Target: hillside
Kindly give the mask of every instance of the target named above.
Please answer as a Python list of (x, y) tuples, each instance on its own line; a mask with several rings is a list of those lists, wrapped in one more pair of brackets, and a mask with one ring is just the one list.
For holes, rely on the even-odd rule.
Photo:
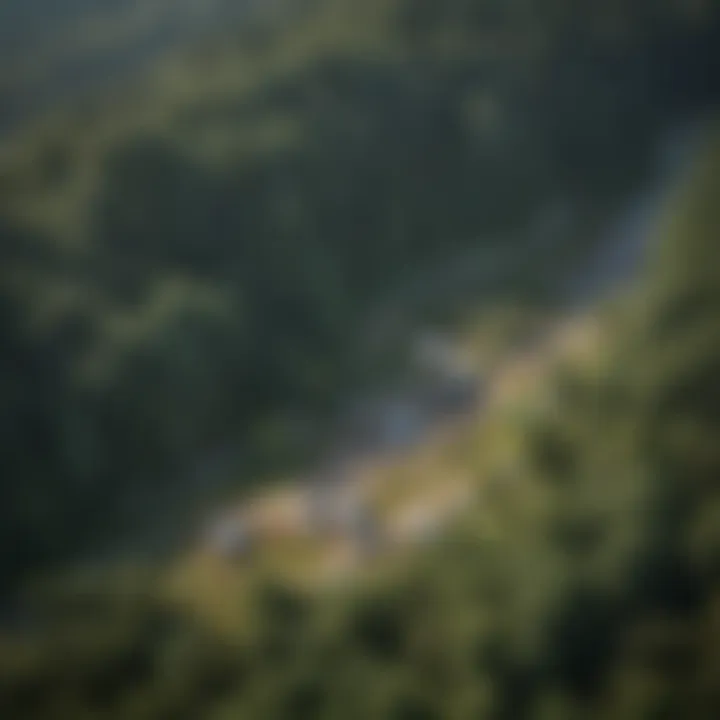
[(0, 7), (0, 140), (17, 132), (26, 124), (42, 121), (45, 113), (69, 108), (78, 103), (94, 106), (105, 101), (116, 88), (133, 84), (158, 61), (195, 43), (206, 42), (231, 28), (247, 32), (274, 23), (289, 20), (304, 3), (260, 2), (252, 0), (143, 0), (6, 0)]
[[(549, 2), (540, 13), (532, 2), (421, 2), (417, 0), (311, 2), (292, 21), (253, 35), (228, 33), (143, 74), (142, 82), (98, 105), (46, 119), (5, 146), (0, 167), (0, 229), (3, 345), (4, 383), (1, 453), (10, 459), (0, 492), (0, 540), (14, 550), (1, 560), (8, 587), (41, 568), (113, 542), (156, 521), (194, 468), (231, 447), (234, 453), (218, 485), (244, 486), (307, 459), (344, 395), (397, 367), (403, 343), (387, 343), (376, 358), (360, 343), (370, 312), (416, 269), (439, 265), (469, 250), (513, 246), (522, 260), (535, 218), (555, 203), (570, 208), (571, 224), (563, 230), (564, 248), (589, 246), (620, 199), (647, 173), (656, 138), (668, 125), (715, 100), (719, 12), (711, 3), (622, 4)], [(504, 290), (481, 287), (475, 292), (486, 300)], [(309, 428), (300, 441), (294, 431), (298, 419)], [(212, 484), (202, 473), (194, 482), (201, 490)], [(442, 309), (445, 292), (429, 303)]]
[(720, 135), (715, 129), (678, 203), (669, 208), (657, 251), (640, 285), (595, 313), (595, 342), (550, 368), (452, 448), (453, 465), (435, 465), (438, 483), (458, 465), (476, 477), (479, 495), (450, 535), (415, 558), (343, 592), (313, 597), (274, 585), (261, 575), (246, 579), (237, 612), (247, 620), (242, 638), (219, 636), (175, 610), (149, 599), (147, 578), (78, 594), (66, 590), (47, 605), (49, 623), (33, 647), (18, 641), (3, 656), (2, 697), (11, 717), (216, 718), (522, 718), (562, 720), (580, 718), (681, 718), (708, 720), (717, 716), (718, 638), (718, 392), (720, 290), (716, 236), (720, 167)]

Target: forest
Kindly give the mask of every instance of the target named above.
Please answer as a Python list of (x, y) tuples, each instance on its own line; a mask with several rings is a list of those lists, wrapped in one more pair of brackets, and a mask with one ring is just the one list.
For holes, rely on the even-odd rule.
[(14, 549), (2, 562), (8, 580), (118, 532), (136, 498), (154, 498), (160, 508), (188, 463), (229, 443), (244, 448), (239, 481), (308, 452), (292, 445), (284, 418), (300, 414), (321, 426), (342, 392), (377, 371), (353, 342), (371, 302), (392, 287), (405, 268), (435, 262), (475, 243), (503, 242), (509, 230), (523, 227), (546, 202), (565, 198), (587, 217), (600, 214), (645, 172), (656, 135), (669, 124), (711, 103), (717, 79), (717, 14), (709, 3), (690, 13), (685, 3), (549, 3), (542, 13), (531, 3), (435, 3), (401, 0), (365, 4), (317, 3), (295, 22), (255, 39), (255, 48), (231, 39), (177, 59), (178, 68), (110, 101), (104, 109), (55, 117), (8, 143), (0, 172), (3, 310), (4, 373), (2, 455), (8, 459), (1, 497), (3, 545)]
[(687, 718), (711, 720), (719, 710), (718, 600), (720, 557), (718, 474), (718, 366), (720, 359), (717, 225), (720, 136), (715, 129), (678, 206), (667, 220), (656, 254), (640, 284), (620, 303), (606, 307), (608, 353), (595, 368), (567, 365), (553, 379), (559, 405), (505, 421), (519, 441), (516, 452), (492, 468), (473, 449), (481, 436), (469, 437), (463, 462), (506, 478), (489, 484), (481, 504), (442, 543), (412, 561), (403, 573), (338, 596), (308, 596), (260, 579), (250, 589), (250, 633), (240, 637), (218, 635), (180, 610), (154, 600), (144, 580), (79, 590), (60, 587), (36, 600), (42, 631), (7, 644), (0, 658), (0, 707), (12, 718), (409, 718)]
[[(576, 211), (575, 243), (592, 242), (594, 230), (649, 173), (658, 138), (675, 125), (713, 112), (720, 88), (720, 8), (712, 1), (426, 0), (312, 0), (254, 30), (224, 28), (214, 40), (183, 41), (164, 64), (148, 66), (132, 84), (27, 123), (4, 138), (0, 150), (0, 585), (8, 617), (17, 615), (15, 596), (89, 553), (111, 553), (128, 533), (142, 537), (180, 493), (197, 461), (230, 445), (238, 458), (224, 471), (233, 492), (270, 482), (279, 471), (306, 464), (344, 396), (391, 371), (404, 349), (389, 345), (380, 359), (357, 346), (370, 312), (414, 268), (434, 265), (477, 245), (527, 252), (527, 228), (547, 204), (563, 200)], [(646, 275), (608, 320), (608, 361), (590, 378), (570, 366), (555, 379), (561, 410), (507, 422), (520, 447), (508, 469), (516, 492), (498, 491), (443, 543), (409, 562), (403, 577), (338, 598), (311, 598), (265, 582), (252, 589), (253, 637), (225, 638), (154, 597), (150, 580), (39, 592), (26, 639), (0, 636), (0, 716), (13, 719), (337, 718), (440, 719), (716, 718), (720, 707), (718, 451), (720, 338), (717, 240), (720, 146), (713, 127), (683, 200), (666, 223)], [(473, 441), (461, 456), (471, 472), (478, 461)], [(298, 416), (311, 432), (299, 442), (291, 427)]]

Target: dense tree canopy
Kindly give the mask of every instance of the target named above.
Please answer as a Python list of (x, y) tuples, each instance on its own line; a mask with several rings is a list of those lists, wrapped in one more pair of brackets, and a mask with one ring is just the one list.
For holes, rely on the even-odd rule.
[[(486, 489), (480, 504), (452, 534), (401, 575), (343, 597), (313, 599), (264, 584), (252, 590), (253, 633), (240, 642), (215, 637), (135, 591), (67, 592), (51, 600), (41, 616), (46, 624), (35, 645), (3, 654), (0, 695), (10, 717), (215, 718), (524, 718), (560, 720), (578, 718), (715, 718), (720, 709), (718, 621), (720, 538), (718, 531), (718, 371), (720, 359), (717, 227), (720, 149), (715, 137), (665, 226), (661, 246), (641, 286), (622, 302), (621, 312), (606, 310), (605, 360), (593, 369), (567, 364), (556, 376), (556, 404), (504, 423), (520, 440), (518, 452), (495, 467), (475, 455)], [(491, 483), (487, 472), (501, 473), (505, 481)]]
[[(0, 168), (2, 293), (9, 298), (2, 319), (3, 357), (12, 391), (3, 395), (1, 454), (13, 458), (0, 489), (0, 526), (13, 555), (2, 561), (8, 578), (84, 545), (87, 535), (112, 537), (138, 497), (175, 492), (187, 466), (227, 443), (257, 454), (267, 426), (289, 411), (325, 416), (344, 389), (370, 370), (355, 341), (370, 306), (416, 266), (439, 263), (455, 253), (524, 227), (546, 202), (564, 197), (581, 210), (601, 211), (642, 175), (659, 129), (711, 98), (717, 76), (717, 12), (709, 3), (696, 3), (690, 15), (685, 3), (437, 2), (310, 2), (292, 24), (272, 27), (249, 50), (248, 39), (229, 38), (177, 61), (175, 69), (125, 98), (43, 125), (16, 142)], [(277, 461), (287, 440), (275, 436), (257, 465)]]

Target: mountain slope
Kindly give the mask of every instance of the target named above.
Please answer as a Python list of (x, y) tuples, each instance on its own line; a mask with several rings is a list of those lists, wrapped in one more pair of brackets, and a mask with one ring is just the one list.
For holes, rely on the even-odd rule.
[[(646, 172), (659, 129), (714, 98), (718, 19), (716, 6), (706, 5), (702, 24), (680, 4), (627, 3), (607, 14), (607, 3), (549, 3), (537, 12), (534, 3), (380, 1), (360, 3), (345, 1), (311, 3), (297, 20), (252, 38), (230, 36), (148, 74), (141, 86), (105, 104), (50, 120), (9, 145), (0, 165), (0, 283), (6, 296), (2, 343), (23, 348), (17, 402), (8, 402), (7, 416), (23, 429), (23, 448), (41, 439), (42, 457), (20, 452), (0, 500), (13, 519), (0, 524), (4, 545), (18, 549), (7, 561), (9, 579), (88, 546), (102, 545), (137, 525), (139, 508), (152, 520), (193, 467), (231, 445), (243, 461), (225, 471), (225, 482), (240, 485), (313, 451), (312, 442), (295, 442), (288, 416), (323, 424), (347, 389), (387, 370), (358, 351), (356, 337), (370, 311), (415, 268), (437, 265), (457, 252), (512, 243), (520, 257), (532, 235), (526, 230), (549, 203), (568, 205), (575, 220), (571, 234), (587, 243), (618, 200)], [(17, 445), (14, 431), (2, 431), (3, 453)], [(51, 367), (40, 387), (34, 367)], [(389, 346), (389, 365), (401, 349)]]
[(449, 537), (404, 571), (342, 596), (311, 599), (255, 581), (245, 590), (252, 633), (239, 644), (213, 636), (124, 589), (72, 599), (72, 592), (54, 609), (59, 636), (48, 627), (33, 654), (14, 652), (4, 656), (3, 701), (27, 718), (91, 717), (332, 718), (628, 718), (678, 717), (707, 720), (717, 716), (719, 557), (718, 515), (718, 392), (720, 288), (717, 242), (720, 147), (716, 131), (685, 192), (664, 226), (661, 250), (642, 285), (604, 312), (602, 354), (569, 361), (543, 382), (536, 400), (526, 396), (514, 413), (497, 415), (471, 439), (461, 462), (482, 478), (483, 498)]
[(285, 22), (303, 2), (288, 4), (281, 2), (266, 3), (255, 0), (153, 0), (142, 2), (135, 0), (8, 0), (0, 6), (0, 101), (0, 136), (16, 132), (27, 122), (35, 122), (58, 105), (66, 107), (78, 101), (87, 102), (112, 96), (113, 90), (131, 83), (163, 58), (232, 28), (260, 29), (269, 22)]

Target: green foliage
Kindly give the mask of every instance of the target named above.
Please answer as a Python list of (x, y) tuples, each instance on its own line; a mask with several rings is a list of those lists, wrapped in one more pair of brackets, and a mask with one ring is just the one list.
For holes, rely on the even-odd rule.
[(281, 428), (287, 414), (324, 419), (346, 389), (381, 370), (362, 346), (370, 309), (418, 267), (434, 266), (468, 248), (512, 236), (521, 256), (525, 227), (548, 201), (566, 197), (581, 217), (597, 213), (643, 172), (658, 129), (714, 89), (694, 82), (715, 61), (716, 12), (694, 25), (679, 1), (651, 10), (648, 4), (447, 2), (405, 0), (358, 2), (312, 2), (267, 27), (261, 42), (241, 33), (178, 61), (145, 90), (28, 133), (0, 167), (2, 290), (11, 302), (2, 319), (2, 346), (22, 346), (4, 398), (1, 452), (13, 457), (0, 498), (0, 526), (15, 556), (4, 561), (8, 578), (80, 546), (122, 533), (122, 524), (137, 525), (137, 506), (155, 496), (155, 509), (183, 486), (188, 470), (230, 445), (246, 458), (240, 482), (297, 450)]
[[(13, 717), (62, 718), (68, 717), (367, 718), (525, 718), (558, 720), (580, 718), (716, 718), (718, 711), (718, 622), (720, 537), (717, 532), (720, 461), (716, 388), (720, 358), (717, 308), (707, 304), (687, 318), (705, 342), (687, 342), (687, 323), (676, 323), (677, 306), (716, 265), (716, 244), (707, 241), (697, 216), (715, 206), (717, 175), (700, 170), (668, 231), (661, 257), (614, 327), (606, 370), (598, 376), (561, 378), (561, 405), (524, 428), (524, 471), (502, 504), (488, 496), (475, 522), (432, 549), (400, 579), (344, 597), (311, 600), (275, 587), (260, 588), (254, 596), (257, 623), (243, 645), (230, 648), (179, 618), (170, 619), (147, 602), (100, 602), (102, 626), (86, 632), (93, 603), (81, 605), (81, 624), (66, 612), (55, 622), (71, 645), (56, 655), (50, 630), (33, 650), (3, 654), (2, 699)], [(481, 532), (487, 512), (492, 512), (497, 533)], [(681, 263), (685, 273), (675, 277), (666, 262)]]

